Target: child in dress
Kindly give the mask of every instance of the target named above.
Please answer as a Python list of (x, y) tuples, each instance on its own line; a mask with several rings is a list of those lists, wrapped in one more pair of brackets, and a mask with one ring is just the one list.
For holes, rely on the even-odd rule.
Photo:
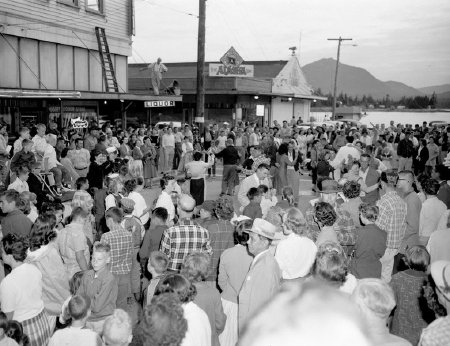
[(263, 219), (267, 214), (267, 213), (271, 207), (275, 206), (278, 202), (278, 200), (276, 196), (276, 189), (270, 189), (265, 185), (261, 185), (257, 188), (262, 195), (261, 203), (260, 203)]

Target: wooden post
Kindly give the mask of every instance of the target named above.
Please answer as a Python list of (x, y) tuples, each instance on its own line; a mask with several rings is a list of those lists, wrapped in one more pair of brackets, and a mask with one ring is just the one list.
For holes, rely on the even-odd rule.
[[(199, 13), (198, 36), (197, 59), (197, 84), (196, 107), (196, 114), (195, 116), (199, 118), (203, 117), (204, 122), (204, 106), (205, 98), (204, 75), (205, 51), (205, 30), (206, 8), (206, 0), (199, 0)], [(202, 131), (202, 127), (198, 130)]]

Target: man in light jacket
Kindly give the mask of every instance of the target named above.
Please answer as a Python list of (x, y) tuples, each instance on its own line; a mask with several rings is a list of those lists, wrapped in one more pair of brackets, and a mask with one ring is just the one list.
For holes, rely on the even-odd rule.
[(278, 291), (280, 287), (281, 275), (281, 271), (277, 262), (272, 254), (269, 250), (272, 240), (276, 238), (276, 231), (277, 227), (265, 220), (256, 217), (249, 233), (249, 239), (247, 243), (249, 253), (254, 257), (238, 297), (239, 307), (238, 319), (239, 329), (239, 334), (241, 334), (245, 324), (254, 313), (274, 296)]

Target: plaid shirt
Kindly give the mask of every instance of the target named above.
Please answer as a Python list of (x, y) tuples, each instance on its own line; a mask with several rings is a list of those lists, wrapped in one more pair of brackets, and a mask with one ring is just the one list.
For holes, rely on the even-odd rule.
[(403, 199), (398, 195), (396, 191), (389, 191), (383, 195), (379, 201), (375, 204), (379, 207), (379, 215), (376, 224), (379, 228), (387, 232), (387, 238), (386, 247), (392, 249), (398, 249), (405, 234), (406, 228), (406, 224), (407, 206)]
[(209, 275), (206, 281), (216, 281), (218, 274), (219, 259), (223, 251), (234, 246), (234, 239), (233, 235), (234, 229), (233, 225), (227, 220), (209, 219), (201, 221), (201, 226), (208, 230), (212, 249), (212, 259), (210, 263), (209, 270)]
[(127, 274), (131, 272), (132, 265), (133, 243), (133, 238), (131, 233), (124, 230), (120, 225), (113, 229), (108, 232), (103, 234), (101, 238), (101, 242), (105, 242), (111, 246), (111, 266), (110, 270), (112, 274)]
[(419, 346), (437, 346), (450, 345), (450, 316), (445, 316), (447, 317), (442, 317), (437, 319), (430, 324), (427, 328), (423, 329), (420, 340)]
[(170, 227), (164, 231), (160, 246), (160, 251), (166, 254), (170, 260), (169, 265), (169, 269), (174, 270), (180, 270), (185, 258), (188, 253), (196, 251), (205, 251), (212, 255), (212, 251), (208, 231), (204, 228), (198, 225), (190, 219), (184, 219), (179, 221), (178, 225)]
[[(354, 224), (353, 220), (351, 216), (347, 211), (342, 209), (339, 205), (335, 204), (334, 209), (337, 215), (337, 219), (333, 226), (333, 227), (336, 232), (339, 243), (343, 246), (350, 246), (356, 244), (356, 228)], [(314, 218), (314, 208), (312, 205), (306, 212), (306, 220), (314, 236), (313, 242), (314, 240), (315, 242), (320, 231), (319, 227)]]

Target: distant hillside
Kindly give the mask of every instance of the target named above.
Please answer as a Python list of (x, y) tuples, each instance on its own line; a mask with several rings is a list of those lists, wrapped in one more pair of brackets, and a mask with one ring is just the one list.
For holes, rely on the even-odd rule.
[[(361, 97), (370, 95), (375, 99), (383, 99), (388, 94), (391, 99), (397, 100), (404, 96), (408, 97), (421, 96), (425, 94), (421, 91), (413, 88), (399, 82), (391, 81), (384, 82), (377, 79), (365, 69), (340, 63), (339, 68), (338, 84), (337, 89), (338, 94), (342, 92), (348, 95)], [(330, 58), (326, 59), (322, 59), (302, 67), (302, 69), (306, 76), (309, 83), (316, 89), (320, 88), (323, 94), (332, 92), (333, 88), (336, 60)]]
[(450, 84), (445, 84), (441, 85), (438, 85), (420, 88), (417, 89), (428, 95), (431, 95), (434, 91), (436, 94), (440, 94), (450, 92)]

